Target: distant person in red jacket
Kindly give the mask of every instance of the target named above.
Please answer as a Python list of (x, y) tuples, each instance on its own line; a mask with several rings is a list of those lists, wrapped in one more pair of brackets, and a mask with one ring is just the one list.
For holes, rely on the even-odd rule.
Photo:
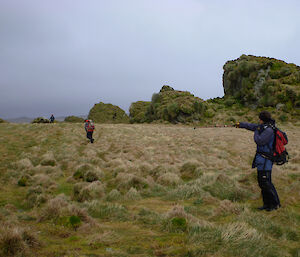
[(92, 120), (85, 120), (85, 128), (87, 135), (87, 137), (90, 141), (92, 144), (94, 141), (94, 140), (92, 136), (95, 129), (95, 128), (94, 124)]

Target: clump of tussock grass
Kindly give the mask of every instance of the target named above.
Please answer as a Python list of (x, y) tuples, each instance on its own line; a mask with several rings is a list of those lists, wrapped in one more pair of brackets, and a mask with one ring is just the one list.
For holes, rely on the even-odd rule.
[(163, 225), (164, 229), (170, 232), (185, 232), (190, 224), (194, 224), (198, 222), (198, 219), (192, 215), (186, 212), (183, 206), (177, 205), (175, 206), (174, 206), (172, 210), (171, 210), (165, 214), (165, 218), (163, 222)]
[(181, 185), (174, 189), (168, 192), (165, 198), (171, 200), (181, 199), (181, 200), (193, 198), (191, 197), (202, 197), (207, 194), (202, 188), (202, 183), (200, 180), (196, 180), (185, 184)]
[(162, 185), (171, 186), (175, 186), (181, 183), (182, 181), (178, 175), (174, 173), (168, 172), (158, 177), (156, 182)]
[(139, 212), (137, 217), (138, 221), (139, 221), (144, 224), (151, 225), (162, 224), (164, 220), (164, 217), (160, 214), (147, 208), (142, 208)]
[(144, 189), (140, 191), (142, 196), (145, 197), (162, 197), (166, 195), (168, 190), (168, 188), (158, 184), (151, 184), (150, 183), (151, 187)]
[(227, 199), (233, 201), (243, 201), (249, 198), (250, 196), (250, 192), (244, 189), (237, 185), (238, 184), (227, 176), (222, 174), (216, 178), (216, 181), (212, 184), (203, 187), (203, 189), (207, 191), (213, 196), (218, 198), (222, 200)]
[(38, 219), (39, 221), (43, 221), (47, 220), (56, 219), (61, 215), (62, 209), (68, 206), (68, 203), (64, 195), (60, 195), (50, 200), (49, 201), (46, 206), (42, 209), (40, 214), (39, 215)]
[(129, 213), (127, 209), (122, 205), (115, 203), (101, 203), (101, 202), (97, 200), (93, 200), (93, 201), (86, 203), (86, 205), (88, 212), (92, 217), (101, 219), (110, 220), (114, 220), (127, 221), (129, 218)]
[(170, 170), (165, 166), (159, 165), (155, 167), (149, 171), (149, 175), (153, 177), (155, 181), (159, 176), (160, 176), (168, 172)]
[(88, 164), (82, 164), (84, 165), (80, 165), (73, 174), (73, 178), (78, 179), (82, 179), (87, 182), (92, 182), (100, 180), (104, 175), (103, 171), (99, 168), (94, 168), (92, 165)]
[[(282, 256), (279, 249), (266, 239), (254, 228), (243, 222), (236, 222), (220, 226), (216, 226), (209, 224), (196, 224), (189, 227), (188, 231), (189, 243), (197, 243), (197, 247), (191, 251), (192, 256), (199, 256), (209, 254), (215, 256), (252, 256), (250, 257), (261, 256), (265, 257), (274, 256)], [(198, 246), (200, 243), (202, 246)]]
[(91, 183), (83, 182), (75, 184), (73, 188), (73, 199), (80, 202), (89, 201), (95, 199), (100, 199), (105, 196), (104, 188), (103, 184), (99, 181), (95, 181)]
[(218, 216), (222, 215), (233, 214), (237, 215), (241, 213), (243, 211), (243, 207), (242, 207), (236, 203), (234, 203), (229, 200), (225, 199), (226, 200), (223, 200), (218, 203), (218, 207), (214, 210), (214, 216)]
[(52, 152), (48, 152), (42, 156), (42, 159), (40, 164), (43, 166), (54, 166), (56, 165), (56, 161)]
[(141, 195), (135, 188), (131, 187), (129, 191), (125, 194), (125, 199), (128, 200), (140, 200), (142, 198)]
[(26, 158), (24, 159), (22, 159), (16, 162), (15, 164), (17, 168), (22, 170), (31, 169), (33, 168), (33, 165), (30, 159)]
[(146, 179), (130, 173), (119, 173), (115, 179), (115, 180), (117, 184), (117, 188), (120, 190), (128, 190), (132, 187), (137, 189), (139, 190), (144, 189), (149, 187), (149, 185)]
[[(293, 229), (293, 226), (284, 226), (278, 222), (275, 221), (266, 216), (251, 212), (247, 209), (245, 209), (245, 211), (241, 214), (239, 219), (243, 222), (245, 222), (259, 231), (260, 231), (260, 233), (268, 235), (276, 239), (283, 238), (287, 240), (294, 241), (299, 241), (300, 237), (299, 232)], [(284, 219), (285, 224), (289, 224), (289, 220), (288, 219)], [(294, 223), (293, 221), (292, 224)]]
[(203, 174), (199, 166), (199, 163), (198, 163), (194, 161), (188, 161), (181, 166), (180, 170), (181, 178), (185, 180), (194, 179), (199, 177)]
[(26, 174), (24, 174), (19, 178), (18, 183), (17, 181), (18, 186), (25, 187), (25, 186), (29, 186), (31, 181), (31, 176), (25, 173)]
[(221, 228), (221, 239), (226, 246), (225, 252), (232, 255), (249, 256), (280, 256), (280, 251), (270, 241), (263, 238), (261, 234), (255, 228), (251, 227), (246, 223), (242, 222), (235, 222), (230, 224), (226, 225)]
[(98, 249), (102, 247), (104, 245), (111, 245), (120, 242), (121, 238), (116, 232), (112, 231), (106, 231), (102, 233), (94, 235), (88, 240), (89, 247), (90, 247), (93, 249)]
[(32, 180), (32, 183), (37, 186), (42, 186), (43, 188), (47, 188), (51, 187), (56, 186), (56, 185), (55, 181), (51, 179), (48, 175), (44, 174), (36, 174), (38, 175), (34, 175), (31, 180)]
[(28, 188), (27, 193), (25, 198), (25, 202), (28, 207), (31, 208), (35, 206), (39, 206), (46, 202), (47, 202), (48, 198), (46, 194), (44, 189), (40, 186), (32, 186)]
[(120, 200), (122, 199), (122, 195), (121, 194), (117, 189), (113, 189), (114, 190), (111, 190), (109, 194), (107, 194), (105, 199), (107, 200), (105, 201), (115, 201)]
[[(65, 195), (59, 195), (49, 201), (39, 214), (38, 219), (39, 222), (46, 221), (50, 220), (56, 224), (65, 226), (66, 227), (70, 227), (76, 230), (83, 224), (94, 225), (94, 221), (88, 214), (86, 210), (79, 207), (73, 204), (69, 204), (66, 199)], [(86, 226), (83, 230), (88, 230)]]
[(35, 235), (36, 234), (33, 234), (31, 230), (14, 225), (7, 224), (3, 223), (5, 224), (0, 224), (0, 250), (1, 256), (27, 256), (30, 254), (30, 250), (36, 248), (40, 246), (40, 243)]
[(150, 174), (151, 169), (152, 171), (152, 166), (148, 163), (144, 162), (143, 163), (139, 165), (138, 169), (142, 175), (146, 176)]

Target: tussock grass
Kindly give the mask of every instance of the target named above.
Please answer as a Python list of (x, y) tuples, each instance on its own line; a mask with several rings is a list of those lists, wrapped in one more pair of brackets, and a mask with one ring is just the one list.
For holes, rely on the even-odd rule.
[(0, 224), (0, 252), (2, 256), (27, 256), (31, 255), (31, 250), (32, 250), (40, 246), (40, 243), (35, 234), (32, 233), (29, 229), (18, 226), (5, 223)]
[(74, 199), (80, 202), (88, 201), (90, 200), (103, 198), (105, 194), (103, 184), (99, 181), (95, 181), (91, 183), (88, 183), (84, 182), (75, 184), (73, 190), (73, 199)]
[(158, 183), (162, 185), (171, 186), (175, 186), (181, 183), (182, 182), (180, 178), (177, 174), (169, 172), (166, 173), (162, 175), (157, 178), (157, 183)]
[[(0, 129), (1, 136), (0, 141), (0, 224), (10, 224), (6, 231), (10, 231), (17, 243), (11, 247), (10, 253), (2, 256), (107, 256), (297, 256), (300, 241), (299, 188), (300, 184), (299, 151), (300, 135), (297, 127), (290, 125), (283, 127), (289, 137), (288, 150), (291, 156), (290, 162), (282, 167), (274, 167), (272, 177), (282, 202), (282, 208), (270, 213), (257, 211), (256, 207), (261, 205), (260, 190), (257, 184), (255, 171), (250, 167), (255, 151), (252, 134), (246, 131), (230, 128), (195, 128), (178, 125), (162, 125), (96, 124), (94, 144), (88, 144), (82, 124), (65, 124), (49, 126), (38, 124), (19, 125), (13, 124), (1, 124)], [(31, 231), (38, 242), (42, 242), (38, 248), (32, 247), (23, 237), (23, 230)], [(19, 233), (12, 233), (13, 228), (18, 228)], [(222, 119), (222, 113), (218, 113), (218, 119)], [(238, 114), (233, 117), (238, 120)]]

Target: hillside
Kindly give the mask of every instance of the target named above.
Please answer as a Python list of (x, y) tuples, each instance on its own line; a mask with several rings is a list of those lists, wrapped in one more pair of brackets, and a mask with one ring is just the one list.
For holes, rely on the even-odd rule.
[(256, 207), (262, 205), (256, 178), (256, 172), (250, 168), (255, 149), (252, 133), (241, 129), (229, 128), (196, 128), (178, 125), (112, 124), (96, 124), (94, 145), (87, 142), (82, 124), (59, 123), (55, 124), (16, 124), (2, 123), (0, 127), (0, 176), (0, 256), (155, 256), (211, 256), (218, 257), (241, 256), (253, 257), (286, 256), (297, 257), (300, 253), (300, 191), (300, 133), (299, 126), (283, 126), (289, 137), (288, 150), (292, 158), (286, 166), (274, 167), (273, 179), (282, 202), (282, 208), (270, 213), (257, 211)]

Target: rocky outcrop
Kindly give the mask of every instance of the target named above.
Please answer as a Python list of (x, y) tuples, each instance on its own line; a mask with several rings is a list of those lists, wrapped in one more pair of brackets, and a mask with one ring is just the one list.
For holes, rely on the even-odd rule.
[(95, 122), (102, 123), (129, 123), (129, 118), (125, 111), (120, 108), (120, 107), (110, 104), (106, 104), (102, 102), (99, 103), (94, 105), (90, 111), (87, 119), (91, 119)]
[(224, 65), (223, 84), (225, 97), (233, 97), (241, 103), (247, 106), (262, 107), (270, 106), (274, 107), (278, 105), (284, 105), (287, 110), (296, 107), (300, 107), (300, 67), (293, 64), (288, 64), (282, 61), (271, 58), (242, 55), (241, 57), (235, 60), (229, 61)]

